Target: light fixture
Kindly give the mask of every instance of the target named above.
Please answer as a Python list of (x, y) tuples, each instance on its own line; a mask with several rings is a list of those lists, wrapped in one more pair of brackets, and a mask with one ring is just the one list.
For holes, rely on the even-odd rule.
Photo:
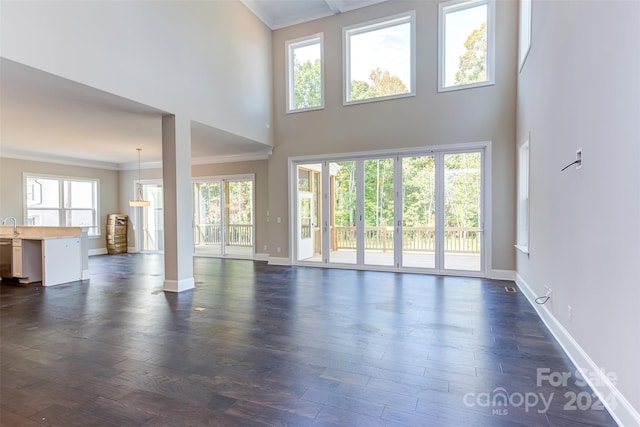
[(129, 207), (146, 207), (150, 206), (150, 201), (144, 201), (142, 194), (142, 187), (140, 183), (140, 160), (141, 148), (137, 148), (138, 154), (138, 182), (136, 185), (136, 200), (129, 200)]

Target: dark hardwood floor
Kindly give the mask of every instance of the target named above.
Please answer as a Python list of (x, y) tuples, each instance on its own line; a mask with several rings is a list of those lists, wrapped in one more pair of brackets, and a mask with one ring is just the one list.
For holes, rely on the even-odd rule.
[(503, 287), (514, 283), (478, 279), (329, 269), (279, 267), (248, 261), (195, 258), (196, 289), (178, 294), (162, 292), (163, 270), (161, 255), (120, 255), (91, 257), (89, 281), (50, 287), (0, 285), (1, 352), (0, 357), (0, 425), (7, 426), (336, 426), (608, 426), (616, 424), (605, 410), (587, 410), (571, 407), (571, 395), (591, 396), (591, 390), (570, 379), (565, 386), (554, 387), (547, 381), (537, 381), (537, 368), (561, 373), (575, 370), (521, 293), (507, 293)]

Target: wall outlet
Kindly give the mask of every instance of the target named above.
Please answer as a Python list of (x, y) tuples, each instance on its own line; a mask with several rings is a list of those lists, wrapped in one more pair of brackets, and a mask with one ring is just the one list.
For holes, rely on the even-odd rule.
[(578, 170), (582, 168), (582, 148), (580, 148), (576, 150), (576, 170)]
[(571, 321), (572, 319), (572, 306), (570, 305), (568, 305), (568, 312), (567, 310), (568, 320)]
[(281, 223), (281, 217), (277, 217), (276, 221), (277, 223)]
[(263, 248), (264, 251), (267, 251), (267, 247), (268, 249), (267, 245), (264, 245)]
[(277, 247), (277, 252), (280, 253), (281, 253), (281, 247)]

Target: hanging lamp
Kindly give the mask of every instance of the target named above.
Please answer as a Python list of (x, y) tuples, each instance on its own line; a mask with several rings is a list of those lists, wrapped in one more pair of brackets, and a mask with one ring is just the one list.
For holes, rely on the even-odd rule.
[(140, 183), (140, 169), (141, 171), (140, 162), (141, 148), (137, 148), (138, 154), (138, 182), (136, 185), (136, 200), (129, 200), (129, 207), (146, 207), (150, 206), (150, 201), (143, 200), (142, 191), (142, 187)]

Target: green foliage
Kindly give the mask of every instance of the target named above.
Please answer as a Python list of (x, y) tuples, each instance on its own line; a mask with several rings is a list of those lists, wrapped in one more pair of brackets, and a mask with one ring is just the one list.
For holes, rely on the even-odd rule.
[(361, 100), (387, 96), (400, 94), (410, 92), (406, 86), (398, 76), (392, 76), (389, 71), (382, 71), (379, 67), (370, 72), (369, 78), (369, 82), (353, 80), (351, 84), (351, 100)]
[(314, 62), (308, 61), (301, 63), (296, 60), (294, 67), (294, 102), (293, 109), (299, 109), (321, 106), (321, 60), (317, 58)]
[(479, 227), (480, 212), (481, 160), (480, 153), (462, 153), (445, 155), (445, 227)]
[(460, 58), (459, 69), (455, 76), (455, 84), (458, 85), (487, 81), (487, 23), (485, 20), (480, 27), (472, 31), (467, 38), (464, 44), (467, 50)]
[[(480, 153), (446, 154), (444, 158), (445, 195), (444, 214), (446, 227), (479, 227), (480, 212), (481, 158)], [(435, 227), (435, 156), (416, 156), (403, 158), (402, 162), (403, 190), (403, 226), (408, 227)], [(365, 227), (394, 226), (394, 163), (392, 158), (367, 160), (364, 163), (364, 185)], [(356, 165), (354, 161), (337, 162), (339, 169), (335, 178), (335, 225), (340, 226), (354, 226), (356, 215)]]
[(335, 207), (334, 218), (336, 226), (354, 226), (356, 215), (356, 163), (352, 161), (346, 161), (344, 162), (338, 162), (339, 169), (335, 179)]
[(435, 226), (435, 160), (433, 156), (418, 156), (404, 158), (402, 162), (403, 174), (403, 191), (404, 195), (403, 216), (403, 225), (407, 227), (431, 227)]

